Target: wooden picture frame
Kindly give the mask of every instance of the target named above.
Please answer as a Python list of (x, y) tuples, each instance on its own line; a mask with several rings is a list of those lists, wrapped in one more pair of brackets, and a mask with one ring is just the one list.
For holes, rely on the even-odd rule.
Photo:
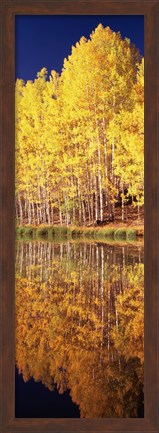
[[(157, 62), (158, 58), (157, 25), (159, 6), (159, 0), (110, 0), (11, 0), (1, 0), (1, 51), (2, 63), (1, 78), (2, 92), (1, 102), (2, 112), (1, 116), (2, 134), (1, 160), (2, 184), (2, 210), (1, 214), (2, 252), (2, 312), (1, 316), (2, 334), (2, 375), (1, 379), (2, 401), (2, 433), (47, 432), (95, 432), (159, 432), (157, 399), (158, 389), (157, 363), (158, 359), (157, 336), (158, 301), (157, 292), (157, 274), (158, 270), (157, 243), (158, 214), (157, 203), (158, 189), (157, 166), (157, 124), (159, 120), (157, 102)], [(15, 303), (14, 287), (15, 283), (14, 268), (15, 259), (14, 216), (14, 196), (15, 192), (14, 181), (14, 157), (15, 153), (14, 130), (14, 18), (16, 14), (20, 15), (27, 14), (89, 15), (144, 15), (145, 31), (145, 287), (145, 377), (144, 384), (145, 406), (145, 415), (143, 419), (136, 418), (90, 419), (31, 419), (15, 418), (14, 412), (15, 352), (15, 329), (14, 325)]]

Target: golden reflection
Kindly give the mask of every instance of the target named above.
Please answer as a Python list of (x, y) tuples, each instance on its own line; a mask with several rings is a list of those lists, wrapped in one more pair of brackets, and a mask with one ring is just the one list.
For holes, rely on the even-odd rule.
[(142, 393), (143, 381), (143, 316), (144, 310), (143, 297), (144, 291), (142, 253), (141, 249), (119, 248), (104, 246), (102, 244), (56, 245), (45, 243), (24, 243), (20, 242), (17, 246), (16, 310), (16, 364), (26, 382), (31, 376), (36, 381), (40, 381), (52, 391), (56, 383), (59, 393), (69, 389), (73, 402), (79, 405), (81, 417), (93, 418), (110, 417), (137, 417)]

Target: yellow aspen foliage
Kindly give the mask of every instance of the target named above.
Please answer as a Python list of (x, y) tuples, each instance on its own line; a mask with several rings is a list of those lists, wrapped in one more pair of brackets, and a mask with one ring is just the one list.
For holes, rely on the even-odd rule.
[(17, 80), (16, 85), (16, 215), (18, 224), (31, 224), (76, 223), (80, 224), (93, 223), (97, 220), (104, 220), (106, 216), (111, 214), (115, 217), (115, 205), (119, 195), (123, 193), (123, 206), (126, 201), (125, 190), (128, 196), (132, 196), (133, 205), (139, 208), (143, 203), (143, 157), (144, 153), (143, 142), (144, 84), (144, 62), (137, 49), (128, 38), (123, 39), (119, 32), (114, 32), (108, 27), (104, 28), (100, 23), (87, 40), (84, 36), (72, 48), (72, 52), (64, 62), (61, 75), (52, 70), (49, 78), (46, 68), (37, 73), (36, 79), (25, 83), (21, 80)]

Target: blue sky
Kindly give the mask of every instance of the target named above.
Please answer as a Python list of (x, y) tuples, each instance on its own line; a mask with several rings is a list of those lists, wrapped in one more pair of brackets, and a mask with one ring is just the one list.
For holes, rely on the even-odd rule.
[(102, 23), (104, 27), (108, 26), (114, 31), (120, 31), (123, 38), (127, 37), (140, 49), (140, 53), (144, 56), (144, 17), (140, 15), (134, 16), (119, 15), (115, 16), (77, 15), (41, 15), (25, 15), (21, 16), (16, 16), (15, 21), (15, 79), (20, 78), (26, 81), (35, 79), (38, 72), (45, 66), (49, 73), (53, 69), (60, 73), (63, 65), (64, 58), (71, 54), (71, 47), (83, 36), (89, 38), (91, 32), (96, 28), (99, 23)]

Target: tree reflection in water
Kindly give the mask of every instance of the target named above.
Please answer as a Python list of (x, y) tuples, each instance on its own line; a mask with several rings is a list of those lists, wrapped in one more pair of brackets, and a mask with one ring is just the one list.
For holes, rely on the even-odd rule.
[(16, 366), (26, 382), (31, 376), (36, 381), (40, 381), (51, 390), (56, 386), (60, 394), (69, 388), (72, 401), (79, 405), (81, 417), (93, 418), (110, 417), (138, 417), (139, 408), (142, 404), (143, 374), (143, 368), (144, 354), (143, 349), (144, 305), (143, 301), (144, 291), (144, 283), (143, 246), (119, 246), (93, 242), (67, 242), (53, 243), (37, 241), (27, 242), (17, 241), (16, 278)]

